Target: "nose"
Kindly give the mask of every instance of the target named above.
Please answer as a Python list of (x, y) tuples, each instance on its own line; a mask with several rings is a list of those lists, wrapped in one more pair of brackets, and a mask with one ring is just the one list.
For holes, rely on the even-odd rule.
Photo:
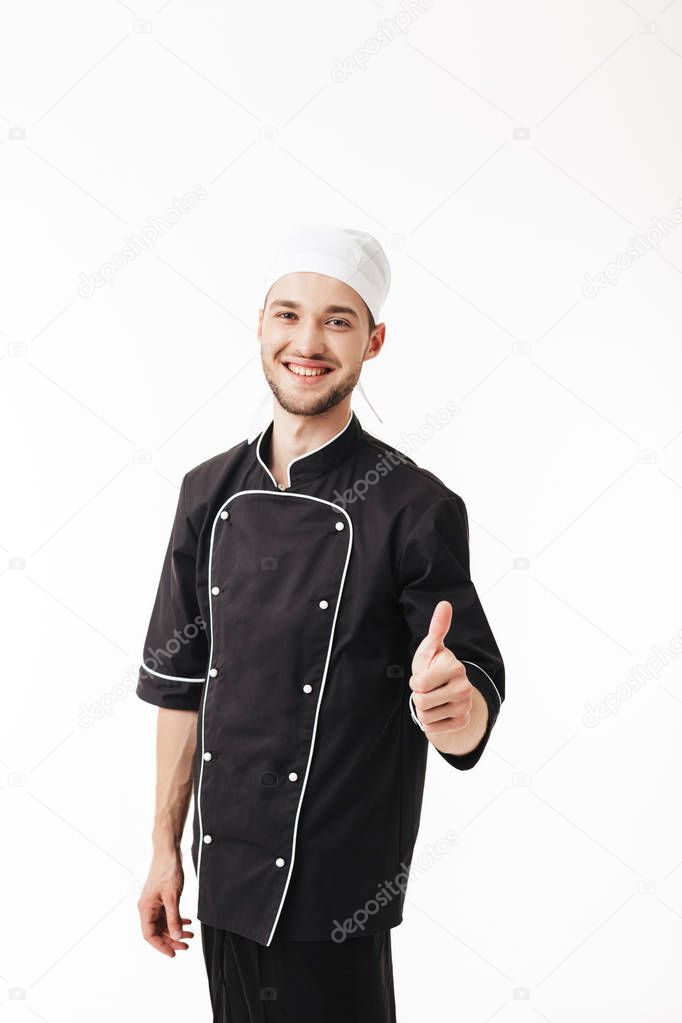
[(311, 314), (303, 317), (295, 326), (295, 340), (296, 346), (300, 351), (301, 357), (308, 358), (317, 353), (322, 346), (319, 329), (316, 317)]

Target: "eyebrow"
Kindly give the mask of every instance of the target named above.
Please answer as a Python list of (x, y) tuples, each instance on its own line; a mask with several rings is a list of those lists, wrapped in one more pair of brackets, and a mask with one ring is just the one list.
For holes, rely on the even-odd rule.
[[(352, 316), (359, 320), (359, 316), (353, 308), (336, 305), (329, 305), (320, 311), (326, 314), (337, 313), (341, 313)], [(301, 307), (300, 303), (290, 300), (278, 299), (272, 301), (271, 306), (282, 306), (298, 310)]]

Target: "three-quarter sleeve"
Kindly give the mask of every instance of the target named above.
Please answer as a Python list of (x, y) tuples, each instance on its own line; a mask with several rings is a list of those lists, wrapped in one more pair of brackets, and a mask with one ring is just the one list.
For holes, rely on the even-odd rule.
[(147, 633), (140, 665), (136, 693), (142, 700), (161, 707), (180, 710), (198, 710), (208, 669), (209, 654), (206, 623), (200, 611), (196, 591), (196, 569), (197, 537), (187, 513), (186, 503), (187, 475), (183, 480)]
[[(457, 494), (450, 492), (438, 499), (421, 515), (410, 531), (403, 545), (398, 568), (400, 602), (410, 635), (409, 657), (411, 661), (418, 646), (427, 633), (434, 610), (439, 600), (449, 600), (453, 609), (451, 626), (444, 640), (445, 645), (464, 664), (469, 682), (483, 693), (488, 709), (488, 720), (485, 732), (476, 747), (468, 753), (457, 755), (438, 752), (450, 765), (463, 770), (471, 768), (478, 762), (488, 741), (505, 696), (505, 677), (503, 659), (470, 576), (469, 537), (468, 518), (465, 503)], [(424, 730), (416, 715), (410, 694), (409, 701), (412, 720)]]

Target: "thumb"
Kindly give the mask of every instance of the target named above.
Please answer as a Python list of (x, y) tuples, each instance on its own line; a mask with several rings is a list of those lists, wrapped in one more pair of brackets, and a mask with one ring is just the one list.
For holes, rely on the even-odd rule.
[(177, 892), (167, 892), (163, 897), (168, 931), (171, 938), (178, 940), (182, 938), (182, 924), (179, 911), (179, 901)]
[(413, 674), (426, 669), (433, 658), (444, 646), (444, 640), (450, 628), (452, 620), (452, 606), (448, 600), (441, 600), (437, 604), (432, 615), (427, 634), (422, 640), (416, 650), (413, 658), (412, 667)]

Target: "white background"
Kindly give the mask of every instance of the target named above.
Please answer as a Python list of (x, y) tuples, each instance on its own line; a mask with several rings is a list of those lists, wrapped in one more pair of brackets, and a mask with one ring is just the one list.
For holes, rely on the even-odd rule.
[[(1, 1020), (210, 1019), (198, 926), (190, 951), (165, 959), (141, 940), (135, 903), (148, 867), (152, 818), (155, 709), (135, 698), (133, 683), (183, 473), (243, 439), (264, 392), (255, 333), (264, 259), (278, 230), (294, 221), (332, 223), (367, 229), (385, 244), (393, 269), (385, 349), (365, 370), (353, 405), (365, 429), (409, 452), (465, 499), (470, 517), (473, 576), (506, 662), (508, 695), (484, 758), (472, 772), (456, 772), (431, 751), (417, 859), (451, 828), (457, 845), (411, 881), (403, 924), (392, 932), (399, 1023), (435, 1019), (505, 1023), (672, 1023), (682, 1012), (682, 847), (679, 816), (682, 420), (679, 401), (682, 262), (682, 152), (679, 113), (682, 84), (682, 1), (433, 2), (397, 30), (398, 5), (370, 2), (231, 5), (134, 1), (26, 3), (4, 7), (0, 35), (1, 398), (2, 476), (0, 587), (3, 627)], [(207, 197), (87, 298), (77, 290), (157, 217), (198, 185)], [(460, 410), (451, 423), (409, 449), (407, 440), (452, 400)], [(187, 829), (183, 911), (196, 922), (196, 892)], [(583, 283), (620, 257), (620, 274), (590, 295)], [(629, 240), (648, 231), (648, 249), (628, 258)], [(655, 239), (652, 217), (670, 220)]]

